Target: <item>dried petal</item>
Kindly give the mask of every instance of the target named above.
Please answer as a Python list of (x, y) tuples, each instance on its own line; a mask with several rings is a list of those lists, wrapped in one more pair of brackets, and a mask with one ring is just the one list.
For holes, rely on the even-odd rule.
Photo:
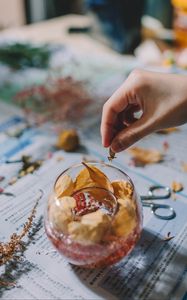
[(84, 162), (82, 164), (86, 167), (82, 170), (81, 170), (77, 177), (75, 182), (75, 186), (74, 191), (89, 187), (99, 187), (104, 188), (109, 191), (113, 192), (113, 188), (111, 183), (105, 174), (102, 172), (96, 167), (89, 164), (89, 165)]
[(162, 161), (163, 159), (163, 155), (160, 151), (153, 149), (146, 149), (139, 147), (132, 147), (134, 148), (130, 148), (128, 151), (132, 156), (136, 166), (143, 166), (147, 164), (157, 163)]
[(57, 181), (55, 185), (55, 192), (57, 197), (70, 196), (73, 194), (74, 186), (74, 184), (70, 176), (66, 174), (61, 176), (60, 176)]
[(171, 127), (171, 128), (162, 129), (156, 132), (159, 134), (168, 134), (179, 131), (179, 129), (175, 127)]
[(76, 207), (76, 200), (72, 197), (65, 196), (58, 199), (58, 202), (57, 202), (61, 209), (66, 210), (70, 210)]
[(121, 199), (128, 197), (126, 198), (131, 198), (133, 194), (133, 189), (132, 185), (128, 182), (124, 180), (118, 181), (120, 180), (115, 180), (117, 181), (113, 181), (112, 184), (114, 190), (114, 194), (116, 197), (117, 198), (123, 198)]
[(113, 149), (109, 148), (109, 154), (108, 159), (110, 162), (114, 159), (116, 158), (115, 153), (111, 150)]
[(171, 232), (168, 232), (167, 236), (166, 237), (165, 236), (163, 240), (165, 241), (169, 241), (175, 237), (173, 236), (171, 236)]
[(187, 172), (187, 163), (183, 162), (182, 163), (182, 170), (185, 172)]
[(119, 204), (127, 209), (129, 214), (132, 218), (135, 218), (136, 216), (136, 208), (132, 200), (127, 198), (125, 199), (118, 198), (120, 199), (117, 200)]
[(122, 204), (120, 202), (124, 203), (124, 201), (122, 198), (119, 202), (119, 209), (116, 215), (115, 216), (114, 221), (112, 225), (112, 230), (115, 235), (119, 237), (121, 237), (128, 236), (134, 229), (137, 224), (136, 214), (134, 209), (132, 208), (126, 207)]
[(59, 201), (57, 202), (50, 203), (49, 208), (49, 220), (57, 231), (58, 231), (65, 234), (67, 233), (67, 229), (68, 225), (72, 220), (73, 222), (73, 214), (72, 209), (76, 207), (76, 202), (74, 198), (72, 197), (63, 197), (57, 200)]
[(178, 192), (182, 191), (184, 187), (183, 187), (182, 183), (174, 181), (172, 183), (172, 191), (174, 192)]
[(31, 228), (36, 213), (36, 209), (38, 205), (39, 201), (43, 195), (43, 193), (44, 192), (40, 191), (41, 193), (36, 202), (26, 223), (24, 224), (23, 229), (19, 235), (15, 233), (13, 233), (10, 237), (10, 238), (9, 242), (6, 243), (0, 242), (0, 266), (7, 263), (9, 261), (15, 257), (16, 252), (18, 252), (21, 246), (22, 239), (24, 238)]

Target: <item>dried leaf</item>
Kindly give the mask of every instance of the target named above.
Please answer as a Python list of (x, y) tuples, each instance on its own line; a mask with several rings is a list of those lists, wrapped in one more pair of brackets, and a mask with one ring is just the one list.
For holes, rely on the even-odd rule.
[(144, 166), (147, 164), (151, 164), (161, 162), (163, 159), (163, 155), (160, 151), (153, 149), (146, 149), (139, 147), (133, 147), (128, 150), (128, 151), (132, 156), (133, 159), (136, 166)]
[(114, 159), (116, 158), (115, 153), (111, 150), (113, 149), (109, 148), (109, 154), (108, 159), (110, 162)]
[(57, 201), (59, 207), (63, 210), (70, 210), (76, 207), (76, 202), (74, 198), (72, 197), (65, 196), (60, 198)]
[(64, 161), (64, 157), (62, 156), (58, 156), (56, 159), (57, 163), (58, 162)]
[(159, 134), (168, 134), (179, 131), (179, 129), (175, 127), (171, 127), (171, 128), (162, 129), (156, 132)]
[(73, 194), (74, 188), (74, 184), (70, 176), (66, 174), (61, 176), (60, 176), (57, 181), (55, 185), (55, 187), (54, 189), (57, 197), (70, 196)]
[(57, 148), (62, 149), (68, 152), (75, 151), (79, 146), (79, 137), (77, 131), (73, 129), (68, 129), (70, 130), (65, 130), (61, 132), (58, 138), (57, 144)]
[(117, 181), (113, 181), (112, 184), (114, 190), (114, 194), (116, 197), (117, 198), (132, 198), (133, 193), (133, 189), (132, 185), (128, 182), (124, 180), (118, 181), (120, 180), (115, 180)]
[(175, 237), (176, 236), (171, 236), (171, 232), (168, 232), (168, 233), (166, 237), (165, 236), (163, 240), (165, 241), (169, 241)]
[(86, 167), (82, 170), (81, 170), (77, 177), (75, 181), (75, 186), (74, 191), (76, 191), (84, 188), (93, 187), (99, 187), (104, 188), (109, 191), (113, 192), (113, 188), (111, 183), (105, 174), (96, 167), (91, 165), (84, 162), (81, 163)]
[(185, 172), (187, 172), (187, 163), (183, 162), (182, 163), (182, 170)]
[(117, 200), (120, 205), (127, 209), (127, 210), (129, 214), (132, 218), (136, 218), (136, 206), (135, 208), (134, 204), (131, 199), (122, 199), (120, 198)]
[(178, 192), (182, 191), (184, 187), (183, 188), (183, 184), (179, 182), (174, 181), (173, 180), (172, 184), (171, 188), (172, 186), (172, 191), (176, 193), (177, 192)]
[(72, 209), (76, 207), (76, 202), (74, 198), (72, 197), (63, 197), (59, 199), (58, 198), (57, 202), (51, 202), (49, 206), (49, 220), (56, 230), (62, 233), (66, 234), (68, 225), (73, 219), (74, 215), (73, 214)]

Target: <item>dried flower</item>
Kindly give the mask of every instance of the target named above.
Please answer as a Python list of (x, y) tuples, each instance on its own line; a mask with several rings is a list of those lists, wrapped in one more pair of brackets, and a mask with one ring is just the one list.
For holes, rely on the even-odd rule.
[(22, 162), (22, 166), (18, 173), (18, 176), (14, 176), (14, 177), (10, 179), (9, 184), (10, 185), (12, 185), (17, 182), (18, 179), (25, 176), (25, 175), (34, 173), (34, 171), (38, 170), (41, 166), (43, 162), (42, 160), (38, 160), (32, 161), (30, 156), (23, 155), (20, 160), (14, 161), (6, 161), (6, 163), (18, 163)]
[(58, 206), (54, 200), (49, 206), (49, 216), (50, 222), (52, 222), (55, 229), (56, 230), (65, 233), (67, 233), (67, 229), (68, 225), (72, 220), (73, 222), (73, 214), (72, 209), (76, 207), (76, 202), (74, 198), (72, 197), (64, 196), (66, 197), (59, 198), (58, 201)]
[(82, 169), (76, 178), (74, 187), (75, 191), (79, 190), (86, 187), (100, 187), (105, 189), (111, 192), (113, 192), (113, 188), (111, 183), (106, 175), (96, 167), (91, 165), (84, 162), (81, 163), (86, 167), (83, 169)]
[(66, 174), (64, 175), (59, 177), (56, 182), (55, 185), (55, 191), (56, 195), (58, 198), (66, 196), (71, 196), (73, 194), (74, 188), (74, 183), (70, 176)]
[(132, 185), (128, 182), (124, 180), (115, 180), (117, 181), (113, 181), (112, 184), (114, 191), (115, 196), (118, 198), (130, 198), (128, 199), (132, 198), (134, 190), (133, 189)]
[(42, 190), (41, 193), (42, 193), (40, 196), (37, 200), (26, 223), (24, 224), (22, 232), (20, 234), (14, 233), (10, 236), (10, 238), (9, 242), (5, 243), (4, 242), (0, 242), (0, 266), (7, 263), (9, 261), (16, 258), (17, 259), (16, 253), (21, 249), (22, 244), (22, 240), (26, 235), (29, 231), (32, 226), (33, 222), (33, 220), (35, 217), (36, 211), (39, 201), (41, 198), (43, 194)]
[(174, 193), (182, 191), (184, 187), (183, 188), (183, 184), (179, 182), (173, 181), (171, 187), (173, 192), (176, 192)]
[(88, 245), (91, 244), (95, 243), (99, 243), (102, 239), (104, 235), (107, 231), (110, 225), (110, 217), (104, 213), (100, 210), (95, 211), (97, 212), (92, 212), (88, 214), (82, 216), (81, 221), (79, 222), (74, 221), (68, 224), (68, 231), (71, 236), (71, 238), (78, 241)]
[(114, 159), (116, 158), (115, 153), (111, 150), (113, 149), (109, 148), (109, 154), (108, 159), (110, 162)]
[(58, 139), (57, 144), (57, 148), (62, 149), (68, 152), (75, 151), (79, 146), (79, 137), (77, 131), (73, 129), (68, 129), (70, 130), (65, 130), (60, 133)]
[(15, 97), (15, 102), (23, 108), (27, 116), (34, 118), (37, 123), (41, 123), (47, 120), (51, 119), (54, 121), (76, 121), (81, 120), (82, 116), (83, 116), (86, 109), (92, 100), (85, 89), (83, 83), (74, 80), (70, 77), (52, 80), (50, 77), (43, 85), (34, 86), (21, 91)]
[(148, 164), (151, 164), (161, 162), (163, 159), (163, 154), (159, 151), (155, 149), (146, 149), (139, 147), (133, 147), (128, 150), (128, 151), (132, 156), (132, 158), (134, 162), (135, 166), (144, 166)]

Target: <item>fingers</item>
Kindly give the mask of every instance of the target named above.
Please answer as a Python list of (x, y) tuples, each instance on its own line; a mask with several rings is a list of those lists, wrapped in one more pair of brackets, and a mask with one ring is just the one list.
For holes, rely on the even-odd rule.
[(121, 86), (114, 94), (105, 104), (103, 108), (102, 118), (101, 125), (101, 129), (102, 143), (104, 147), (109, 147), (113, 138), (115, 135), (117, 131), (116, 129), (118, 121), (118, 114), (124, 110), (128, 105), (128, 99), (125, 95), (125, 91), (124, 91)]
[(138, 105), (129, 105), (124, 111), (120, 113), (118, 117), (121, 123), (122, 123), (128, 126), (129, 125), (135, 122), (138, 118), (136, 113), (141, 111), (141, 107)]
[(136, 142), (142, 138), (147, 135), (152, 131), (153, 131), (153, 123), (150, 121), (146, 121), (143, 116), (140, 120), (138, 120), (135, 122), (130, 126), (126, 128), (117, 134), (117, 135), (113, 140), (111, 146), (112, 151), (116, 153), (124, 150), (129, 147)]

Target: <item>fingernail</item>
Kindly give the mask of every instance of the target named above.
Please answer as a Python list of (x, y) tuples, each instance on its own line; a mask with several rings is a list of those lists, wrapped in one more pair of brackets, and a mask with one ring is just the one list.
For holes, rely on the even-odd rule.
[(114, 151), (116, 153), (122, 151), (124, 148), (123, 142), (121, 140), (117, 140), (113, 142), (111, 146), (112, 151)]

